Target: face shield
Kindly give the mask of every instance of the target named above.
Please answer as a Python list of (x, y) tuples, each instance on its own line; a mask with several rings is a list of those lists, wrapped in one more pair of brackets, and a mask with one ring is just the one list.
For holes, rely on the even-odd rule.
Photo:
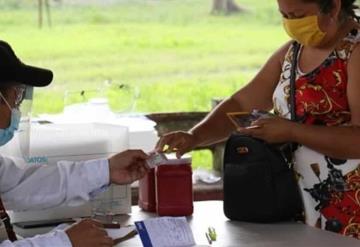
[(19, 140), (19, 150), (22, 158), (25, 158), (25, 160), (29, 157), (30, 147), (30, 137), (31, 115), (32, 104), (33, 94), (33, 87), (27, 86), (26, 85), (22, 100), (21, 101), (19, 107), (19, 109), (21, 113), (21, 118), (18, 131), (17, 132), (17, 136)]
[(30, 150), (30, 131), (31, 113), (33, 93), (33, 87), (24, 86), (20, 86), (16, 88), (16, 95), (14, 107), (18, 109), (21, 113), (21, 117), (18, 129), (14, 134), (14, 137), (5, 145), (0, 147), (0, 153), (3, 155), (26, 160), (28, 159)]

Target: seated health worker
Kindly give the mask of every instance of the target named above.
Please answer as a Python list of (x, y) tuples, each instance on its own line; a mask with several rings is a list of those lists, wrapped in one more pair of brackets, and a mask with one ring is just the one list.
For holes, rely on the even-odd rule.
[[(128, 184), (142, 177), (146, 173), (145, 160), (149, 156), (140, 150), (128, 150), (117, 154), (107, 159), (92, 160), (80, 162), (60, 162), (55, 166), (28, 166), (23, 169), (17, 167), (13, 160), (0, 155), (0, 188), (2, 203), (0, 202), (0, 215), (3, 220), (0, 226), (1, 237), (0, 242), (1, 247), (19, 246), (24, 247), (29, 246), (68, 247), (113, 246), (113, 240), (108, 236), (101, 223), (90, 219), (83, 220), (64, 230), (58, 230), (31, 238), (16, 240), (3, 206), (7, 209), (28, 210), (38, 210), (63, 205), (77, 205), (88, 200), (96, 193), (104, 189), (110, 184)], [(9, 142), (18, 128), (21, 115), (19, 109), (25, 94), (26, 86), (44, 87), (52, 81), (53, 73), (49, 70), (26, 65), (19, 60), (8, 43), (0, 40), (0, 146)]]
[[(249, 83), (219, 105), (203, 120), (187, 132), (173, 132), (162, 136), (156, 148), (161, 151), (167, 144), (170, 150), (176, 151), (179, 156), (199, 146), (224, 141), (235, 129), (225, 113), (229, 112), (250, 111), (254, 109), (273, 111), (277, 116), (252, 122), (260, 128), (249, 129), (241, 128), (240, 132), (272, 143), (295, 142), (300, 144), (294, 153), (295, 169), (304, 204), (304, 213), (305, 221), (308, 225), (360, 239), (360, 91), (360, 32), (359, 19), (356, 14), (355, 0), (277, 0), (279, 11), (283, 18), (284, 29), (292, 39), (277, 50)], [(293, 59), (297, 59), (296, 78), (296, 113), (301, 122), (291, 122), (289, 104), (289, 78)], [(294, 41), (300, 44), (300, 52), (296, 58), (292, 57)]]

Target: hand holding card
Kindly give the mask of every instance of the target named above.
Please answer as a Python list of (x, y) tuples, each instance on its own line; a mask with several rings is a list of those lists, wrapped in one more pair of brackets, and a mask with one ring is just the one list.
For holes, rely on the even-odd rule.
[(227, 115), (234, 125), (238, 128), (244, 128), (250, 126), (252, 122), (256, 120), (258, 118), (254, 118), (254, 116), (249, 112), (229, 112), (231, 113), (227, 113)]
[(162, 153), (154, 152), (156, 153), (152, 153), (148, 159), (147, 158), (146, 162), (149, 168), (154, 168), (159, 165), (163, 164), (167, 161), (167, 157)]
[(253, 129), (260, 128), (260, 126), (256, 125), (252, 125), (252, 121), (253, 122), (259, 119), (264, 118), (272, 117), (274, 115), (270, 113), (265, 111), (258, 110), (254, 110), (251, 112), (233, 112), (227, 113), (227, 115), (233, 124), (235, 125), (236, 129), (246, 128), (249, 129)]

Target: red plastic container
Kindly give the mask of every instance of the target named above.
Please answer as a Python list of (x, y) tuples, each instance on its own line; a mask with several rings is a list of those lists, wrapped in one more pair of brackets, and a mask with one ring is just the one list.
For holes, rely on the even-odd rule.
[(159, 166), (155, 168), (156, 207), (157, 214), (161, 216), (187, 216), (193, 214), (193, 196), (192, 179), (191, 158), (173, 159), (169, 158), (166, 164)]
[(155, 168), (153, 168), (141, 179), (139, 181), (139, 196), (138, 203), (139, 207), (146, 211), (153, 212), (157, 211), (156, 210), (156, 206), (155, 189)]

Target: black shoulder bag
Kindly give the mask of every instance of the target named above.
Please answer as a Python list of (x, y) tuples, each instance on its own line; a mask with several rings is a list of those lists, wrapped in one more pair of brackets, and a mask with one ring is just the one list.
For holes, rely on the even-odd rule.
[[(252, 137), (239, 134), (232, 134), (226, 143), (224, 155), (224, 213), (228, 219), (252, 222), (261, 222), (263, 223), (299, 219), (302, 213), (302, 202), (298, 187), (292, 167), (292, 154), (294, 144), (290, 143), (285, 150)], [(299, 45), (295, 43), (293, 49), (294, 58), (292, 64), (290, 81), (291, 87), (290, 91), (291, 97), (290, 105), (291, 111), (291, 120), (296, 122), (295, 103), (295, 70), (297, 66), (296, 62), (299, 49)]]

